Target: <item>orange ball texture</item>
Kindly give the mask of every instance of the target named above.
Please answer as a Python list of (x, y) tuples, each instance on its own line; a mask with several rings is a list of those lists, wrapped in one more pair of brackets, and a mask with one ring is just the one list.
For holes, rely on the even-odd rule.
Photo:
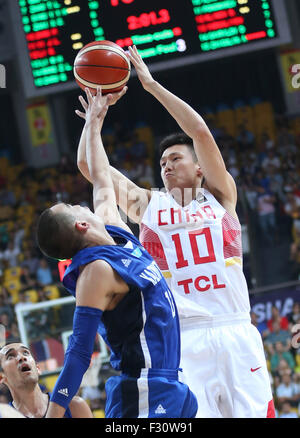
[(88, 43), (80, 50), (75, 58), (73, 71), (76, 82), (82, 89), (89, 88), (92, 94), (94, 95), (98, 86), (102, 86), (102, 94), (112, 93), (121, 91), (127, 83), (129, 79), (131, 70), (130, 63), (124, 50), (119, 46), (113, 42), (105, 40)]

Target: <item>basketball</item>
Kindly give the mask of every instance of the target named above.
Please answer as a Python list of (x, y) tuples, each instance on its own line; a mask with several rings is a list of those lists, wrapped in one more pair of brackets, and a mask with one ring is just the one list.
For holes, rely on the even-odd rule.
[(102, 94), (106, 94), (121, 91), (128, 81), (130, 76), (131, 67), (130, 66), (130, 62), (127, 57), (124, 50), (119, 46), (111, 41), (104, 40), (92, 42), (84, 46), (78, 53), (75, 59), (73, 72), (77, 83), (82, 89), (88, 87), (93, 95), (95, 95), (98, 85), (102, 87)]

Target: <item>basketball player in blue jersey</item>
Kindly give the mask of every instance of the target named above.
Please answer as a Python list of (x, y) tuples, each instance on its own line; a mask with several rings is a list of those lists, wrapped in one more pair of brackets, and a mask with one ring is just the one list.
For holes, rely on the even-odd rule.
[[(12, 343), (4, 346), (0, 351), (0, 383), (7, 386), (13, 399), (11, 404), (14, 410), (5, 410), (7, 419), (16, 412), (22, 414), (23, 418), (41, 418), (45, 417), (49, 405), (51, 393), (46, 393), (41, 390), (39, 383), (40, 370), (33, 357), (29, 349), (24, 345), (20, 343)], [(64, 417), (67, 418), (93, 418), (93, 415), (87, 403), (81, 397), (75, 396), (71, 401), (69, 407), (66, 411)]]
[(189, 418), (194, 417), (197, 411), (196, 398), (186, 385), (179, 381), (180, 337), (178, 316), (173, 297), (157, 265), (120, 217), (116, 202), (108, 159), (105, 153), (99, 132), (113, 95), (103, 96), (99, 88), (95, 97), (87, 89), (86, 122), (86, 149), (87, 163), (93, 188), (94, 214), (88, 208), (60, 203), (42, 212), (38, 222), (37, 235), (39, 247), (45, 255), (59, 259), (73, 258), (63, 277), (63, 284), (76, 298), (76, 306), (73, 323), (73, 331), (65, 356), (64, 365), (53, 391), (47, 417), (62, 417), (72, 398), (78, 391), (83, 376), (89, 366), (96, 334), (100, 333), (111, 350), (111, 363), (114, 368), (121, 371), (121, 375), (112, 377), (107, 381), (106, 388), (107, 399), (105, 413), (106, 417), (117, 418)]

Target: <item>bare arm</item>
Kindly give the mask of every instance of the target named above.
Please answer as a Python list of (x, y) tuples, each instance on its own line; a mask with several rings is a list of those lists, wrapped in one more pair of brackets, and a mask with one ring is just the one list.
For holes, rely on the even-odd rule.
[(151, 198), (151, 191), (140, 187), (130, 180), (115, 168), (111, 166), (110, 169), (117, 203), (130, 219), (136, 223), (140, 224), (142, 218), (146, 209)]
[[(113, 167), (111, 165), (110, 170), (117, 203), (120, 207), (131, 220), (137, 223), (140, 223), (151, 197), (151, 191), (142, 188), (138, 186)], [(92, 182), (88, 167), (86, 155), (86, 123), (83, 128), (77, 153), (77, 164), (80, 171), (85, 178), (90, 182)], [(113, 97), (112, 105), (116, 103), (126, 92), (126, 86), (122, 91)], [(86, 112), (88, 105), (82, 96), (78, 97)], [(85, 119), (85, 113), (84, 113), (76, 109), (76, 114)], [(99, 125), (99, 129), (101, 132), (102, 124), (100, 121)]]
[[(86, 124), (85, 124), (82, 131), (77, 152), (77, 165), (80, 171), (85, 178), (91, 183), (91, 178), (89, 172), (86, 156)], [(119, 93), (112, 93), (109, 102), (108, 101), (109, 106), (115, 105), (121, 97), (126, 94), (128, 88), (124, 87)], [(78, 116), (86, 120), (86, 111), (88, 107), (88, 104), (83, 97), (84, 96), (79, 95), (79, 100), (85, 112), (77, 110), (75, 112)], [(101, 131), (103, 123), (103, 120), (99, 120), (99, 130)]]
[(101, 216), (105, 224), (116, 225), (121, 227), (131, 232), (129, 228), (122, 220), (118, 210), (110, 169), (110, 165), (103, 145), (99, 126), (101, 128), (109, 106), (109, 103), (112, 98), (110, 94), (106, 96), (102, 96), (101, 89), (98, 88), (96, 96), (93, 98), (88, 88), (86, 91), (88, 102), (88, 106), (86, 110), (86, 158), (90, 179), (93, 185), (93, 201), (95, 214)]
[(156, 81), (153, 78), (138, 52), (135, 46), (129, 48), (128, 57), (135, 67), (140, 81), (144, 89), (154, 96), (166, 109), (175, 120), (183, 131), (193, 139), (195, 151), (198, 161), (207, 184), (209, 188), (220, 200), (230, 204), (235, 207), (237, 196), (235, 183), (233, 179), (226, 169), (224, 161), (217, 145), (210, 131), (202, 117), (189, 105), (181, 99), (166, 89)]

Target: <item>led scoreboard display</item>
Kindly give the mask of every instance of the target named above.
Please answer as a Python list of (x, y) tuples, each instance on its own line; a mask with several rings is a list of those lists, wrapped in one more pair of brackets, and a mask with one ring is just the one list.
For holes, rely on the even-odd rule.
[[(235, 54), (277, 45), (289, 41), (289, 32), (282, 32), (282, 16), (284, 9), (281, 0), (272, 1), (268, 0), (51, 0), (14, 0), (20, 12), (17, 19), (14, 6), (12, 16), (18, 28), (17, 35), (20, 51), (28, 58), (24, 61), (25, 71), (30, 72), (31, 86), (26, 78), (27, 94), (41, 94), (51, 90), (56, 91), (69, 88), (74, 85), (73, 62), (79, 50), (86, 44), (92, 41), (104, 39), (114, 41), (126, 50), (130, 45), (135, 44), (142, 56), (153, 70), (157, 70)], [(67, 86), (58, 88), (54, 86), (59, 84)]]

